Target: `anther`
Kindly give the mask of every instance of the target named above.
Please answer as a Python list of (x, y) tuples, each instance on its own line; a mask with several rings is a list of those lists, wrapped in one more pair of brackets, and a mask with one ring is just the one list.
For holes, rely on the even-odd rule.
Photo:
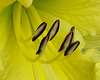
[(64, 48), (68, 48), (72, 41), (73, 36), (73, 32), (70, 32), (66, 37), (63, 42), (59, 50), (57, 51), (59, 52), (63, 50)]
[(73, 43), (67, 48), (66, 48), (64, 56), (69, 55), (67, 54), (72, 54), (73, 50), (74, 52), (79, 45), (80, 43), (81, 42), (77, 41)]
[(44, 22), (41, 24), (40, 25), (34, 33), (34, 38), (33, 36), (32, 41), (35, 41), (44, 31), (46, 27), (47, 23)]
[(50, 39), (49, 40), (51, 41), (57, 33), (59, 29), (59, 20), (56, 20), (49, 31), (47, 35), (48, 35)]
[(75, 27), (73, 26), (70, 31), (73, 32), (72, 44), (74, 42), (74, 38), (75, 32)]
[(49, 37), (47, 36), (43, 38), (41, 42), (38, 50), (36, 54), (36, 55), (41, 53), (41, 52), (45, 50), (47, 42), (48, 42)]
[(73, 26), (70, 31), (74, 32), (75, 31), (75, 27)]

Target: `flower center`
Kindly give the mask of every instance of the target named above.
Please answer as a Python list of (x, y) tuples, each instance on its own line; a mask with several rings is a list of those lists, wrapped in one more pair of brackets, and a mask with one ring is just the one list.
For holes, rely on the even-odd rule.
[[(62, 44), (61, 45), (60, 49), (57, 51), (60, 52), (58, 55), (53, 58), (49, 60), (48, 60), (39, 59), (40, 58), (39, 56), (42, 56), (39, 54), (43, 54), (43, 52), (44, 52), (48, 41), (51, 41), (56, 35), (59, 29), (59, 20), (56, 20), (51, 28), (48, 33), (42, 40), (39, 47), (38, 52), (37, 50), (36, 55), (38, 55), (37, 57), (37, 61), (38, 59), (40, 60), (38, 61), (44, 64), (48, 64), (53, 62), (60, 58), (61, 56), (62, 54), (63, 56), (63, 52), (62, 52), (65, 48), (64, 55), (65, 56), (73, 53), (73, 50), (74, 52), (79, 45), (81, 43), (78, 41), (74, 42), (74, 29), (76, 28), (72, 27), (69, 33), (65, 38)], [(37, 33), (36, 36), (37, 35), (35, 39), (36, 40), (37, 37), (38, 39), (39, 36), (38, 35), (40, 35), (40, 33), (44, 31), (44, 29), (40, 27), (44, 27), (42, 26), (43, 25), (46, 23), (41, 23), (43, 24), (39, 26), (36, 32), (34, 33)], [(35, 41), (33, 40), (34, 38), (35, 37), (33, 37), (32, 41)], [(39, 29), (39, 32), (38, 33), (37, 32)]]
[[(38, 37), (43, 33), (46, 27), (47, 23), (43, 22), (44, 23), (40, 24), (42, 22), (41, 21), (38, 14), (37, 13), (34, 7), (32, 6), (31, 5), (28, 9), (21, 7), (23, 6), (19, 3), (17, 1), (14, 5), (13, 12), (13, 21), (14, 25), (15, 33), (17, 40), (19, 46), (22, 51), (25, 58), (31, 62), (34, 62), (39, 61), (40, 63), (47, 64), (51, 63), (59, 59), (60, 59), (60, 60), (64, 58), (64, 60), (66, 56), (73, 53), (80, 43), (79, 41), (74, 42), (74, 35), (75, 31), (74, 33), (75, 28), (73, 26), (71, 29), (69, 33), (65, 38), (61, 45), (61, 46), (58, 51), (58, 53), (56, 50), (52, 44), (52, 43), (48, 45), (50, 48), (51, 46), (56, 54), (59, 54), (54, 57), (48, 60), (42, 59), (42, 55), (44, 58), (43, 52), (44, 54), (46, 50), (48, 52), (45, 53), (49, 54), (48, 53), (50, 54), (51, 53), (49, 49), (48, 48), (46, 49), (46, 45), (49, 43), (47, 42), (52, 42), (52, 39), (56, 36), (58, 31), (59, 31), (59, 27), (60, 21), (58, 20), (56, 20), (49, 31), (50, 32), (44, 33), (47, 34), (43, 39), (43, 37), (39, 37), (42, 39), (38, 39), (38, 43), (36, 45), (40, 42), (40, 44), (39, 48), (36, 53), (37, 54), (31, 54), (35, 52), (36, 48), (37, 47), (33, 46)], [(33, 33), (31, 33), (31, 30), (34, 29), (30, 27), (31, 24), (35, 26), (37, 26), (37, 24), (39, 24), (41, 25), (36, 29), (36, 32), (35, 29)], [(25, 29), (21, 27), (24, 27), (22, 26), (26, 27), (25, 30), (26, 28), (25, 32), (23, 29)], [(34, 15), (34, 17), (30, 17), (32, 16)], [(20, 1), (24, 2), (21, 0), (20, 0)], [(36, 24), (35, 22), (36, 20)], [(22, 32), (21, 30), (22, 29)]]

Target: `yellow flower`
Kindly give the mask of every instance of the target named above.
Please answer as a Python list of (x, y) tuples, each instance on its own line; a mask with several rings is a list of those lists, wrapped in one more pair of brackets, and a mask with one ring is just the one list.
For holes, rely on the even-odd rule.
[[(99, 19), (100, 15), (99, 11), (100, 7), (100, 1), (98, 0), (87, 0), (89, 1), (81, 0), (82, 1), (76, 0), (77, 1), (71, 0), (21, 0), (0, 0), (0, 52), (1, 56), (0, 61), (0, 80), (52, 80), (99, 80), (100, 78), (100, 52), (96, 49), (100, 48), (99, 43), (100, 42), (99, 35), (100, 27)], [(59, 49), (65, 38), (67, 34), (72, 35), (69, 32), (73, 25), (75, 28), (74, 42), (70, 43), (72, 44), (76, 41), (80, 41), (80, 44), (78, 48), (70, 55), (68, 55), (64, 56), (64, 51), (68, 52), (65, 49), (60, 52), (58, 52)], [(60, 23), (59, 30), (55, 37), (50, 41), (48, 41), (45, 51), (40, 52), (40, 54), (36, 55), (37, 50), (41, 48), (39, 48), (42, 39), (47, 35), (47, 37), (46, 38), (44, 42), (46, 43), (48, 37), (51, 38), (55, 31), (55, 28), (53, 32), (49, 35), (51, 36), (48, 35), (47, 34), (55, 20), (60, 20)], [(47, 26), (45, 30), (42, 35), (38, 36), (40, 37), (33, 42), (32, 39), (37, 33), (38, 27), (42, 22), (46, 22)], [(81, 50), (85, 48), (88, 49), (87, 52)], [(45, 44), (42, 48), (43, 48), (42, 50), (44, 50)], [(81, 53), (83, 52), (84, 54)]]

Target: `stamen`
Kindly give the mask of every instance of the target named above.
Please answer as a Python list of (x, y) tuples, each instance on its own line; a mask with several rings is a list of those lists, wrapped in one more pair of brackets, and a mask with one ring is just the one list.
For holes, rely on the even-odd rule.
[(40, 59), (39, 62), (43, 64), (49, 64), (57, 60), (63, 55), (63, 51), (61, 51), (60, 54), (59, 54), (53, 58), (49, 60), (44, 60)]
[(77, 41), (72, 44), (67, 48), (66, 48), (64, 56), (69, 55), (67, 54), (72, 54), (73, 50), (74, 52), (79, 45), (80, 43), (81, 42)]
[(51, 41), (57, 33), (59, 29), (59, 20), (56, 20), (49, 31), (47, 35), (48, 35), (50, 39), (49, 40)]
[(36, 55), (45, 50), (47, 42), (48, 42), (49, 37), (47, 36), (43, 38), (41, 42), (38, 50), (36, 54)]
[(63, 42), (59, 50), (57, 51), (59, 52), (63, 50), (64, 48), (68, 48), (72, 41), (73, 36), (73, 32), (70, 32), (66, 37)]
[(41, 24), (40, 25), (34, 33), (34, 38), (33, 36), (32, 41), (35, 41), (44, 31), (46, 27), (47, 23), (44, 22)]
[[(45, 49), (48, 40), (48, 36), (45, 37), (42, 40), (40, 44), (40, 46), (39, 49), (36, 54), (39, 54), (39, 55), (36, 56), (36, 57), (33, 58), (32, 57), (27, 56), (26, 52), (24, 53), (24, 55), (26, 59), (29, 60), (30, 62), (35, 62), (40, 59), (42, 56), (43, 55), (43, 52)], [(25, 47), (23, 46), (23, 47)], [(40, 54), (41, 53), (41, 54)]]
[(73, 36), (72, 41), (71, 43), (75, 42), (74, 41), (75, 29), (75, 27), (73, 26), (70, 31), (73, 32)]
[[(41, 41), (38, 51), (36, 52), (36, 56), (34, 57), (28, 56), (26, 52), (23, 50), (25, 52), (24, 55), (26, 58), (28, 60), (32, 62), (35, 62), (39, 60), (40, 63), (47, 64), (51, 63), (59, 59), (63, 54), (63, 52), (61, 51), (65, 51), (64, 56), (69, 55), (67, 54), (72, 54), (73, 50), (74, 52), (79, 45), (80, 43), (81, 42), (77, 41), (73, 43), (74, 39), (74, 36), (73, 38), (75, 29), (73, 26), (70, 31), (70, 32), (65, 38), (59, 50), (57, 51), (61, 53), (52, 58), (48, 60), (39, 59), (42, 57), (43, 53), (43, 50), (44, 52), (48, 41), (49, 39), (50, 41), (54, 38), (57, 33), (59, 29), (59, 20), (56, 20), (49, 31), (46, 37), (44, 37)], [(26, 42), (30, 40), (31, 37), (32, 41), (35, 41), (44, 31), (47, 25), (48, 24), (44, 22), (41, 24), (40, 25), (37, 29), (32, 36), (25, 40), (21, 40), (24, 42)], [(22, 49), (24, 49), (24, 45), (20, 43), (19, 43), (22, 47)], [(62, 49), (66, 48), (66, 50), (64, 50)]]
[(70, 31), (74, 32), (75, 31), (75, 27), (73, 26)]

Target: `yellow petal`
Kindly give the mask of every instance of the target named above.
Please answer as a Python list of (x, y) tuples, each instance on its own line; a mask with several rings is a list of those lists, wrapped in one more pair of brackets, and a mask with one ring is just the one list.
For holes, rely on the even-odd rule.
[(12, 24), (13, 26), (12, 21), (12, 6), (10, 6), (6, 8), (0, 13), (0, 54), (5, 48), (4, 47), (6, 46), (7, 42), (9, 39), (10, 31), (12, 27), (13, 29)]
[(9, 5), (10, 5), (17, 0), (0, 0), (0, 13), (1, 11), (1, 10)]
[(33, 1), (34, 0), (18, 0), (23, 6), (27, 8), (30, 7)]
[(26, 80), (30, 79), (28, 80), (34, 79), (33, 71), (32, 67), (32, 63), (28, 62), (24, 57), (22, 54), (22, 52), (20, 50), (16, 41), (16, 39), (13, 31), (15, 30), (10, 30), (11, 35), (10, 35), (8, 44), (7, 44), (5, 48), (7, 49), (3, 51), (1, 56), (2, 56), (3, 65), (4, 67), (3, 71), (1, 71), (0, 78), (0, 80), (15, 80), (13, 79), (22, 80)]
[(79, 1), (81, 0), (75, 0), (77, 1), (71, 0), (58, 0), (56, 1), (52, 0), (48, 1), (44, 0), (40, 1), (39, 0), (35, 0), (34, 3), (35, 7), (39, 10), (46, 12), (47, 12), (54, 15), (59, 17), (60, 18), (64, 19), (66, 21), (70, 24), (76, 26), (74, 27), (78, 27), (77, 28), (83, 36), (86, 41), (86, 47), (89, 48), (98, 48), (99, 50), (100, 46), (99, 48), (100, 42), (100, 36), (99, 38), (100, 32), (100, 18), (99, 20), (100, 14), (100, 1), (98, 0), (88, 0), (90, 1), (83, 0)]
[[(86, 54), (79, 54), (78, 52), (74, 54), (74, 53), (70, 56), (66, 57), (66, 61), (64, 61), (64, 64), (68, 70), (69, 67), (71, 69), (68, 71), (72, 71), (72, 75), (74, 75), (74, 79), (77, 80), (83, 79), (84, 80), (90, 80), (88, 79), (93, 80), (98, 80), (96, 79), (95, 78), (96, 73), (94, 73), (94, 68), (96, 63), (100, 62), (100, 52), (98, 50), (94, 49), (91, 49), (87, 51)], [(99, 78), (97, 79), (100, 79), (99, 74), (98, 76)]]
[(3, 70), (4, 68), (3, 62), (1, 56), (0, 57), (0, 74)]
[(100, 35), (98, 34), (99, 35), (92, 36), (88, 35), (90, 36), (84, 36), (85, 41), (86, 43), (86, 47), (85, 45), (84, 51), (86, 49), (95, 48), (99, 50), (100, 50)]
[[(100, 26), (99, 20), (100, 12), (99, 8), (100, 10), (100, 1), (96, 0), (91, 0), (87, 1), (83, 0), (79, 1), (80, 0), (73, 1), (75, 0), (64, 0), (52, 1), (54, 0), (47, 1), (45, 0), (41, 1), (35, 0), (34, 3), (35, 7), (39, 10), (41, 10), (47, 12), (48, 12), (57, 16), (59, 16), (59, 17), (64, 19), (73, 25), (74, 24), (78, 29), (78, 31), (79, 29), (84, 36), (86, 32), (87, 33), (91, 35), (95, 35), (97, 32), (99, 28), (100, 31), (99, 24)], [(87, 31), (88, 29), (88, 33)], [(47, 6), (49, 7), (46, 7)], [(64, 15), (61, 15), (62, 14)]]
[(100, 78), (100, 63), (96, 63), (95, 66), (94, 73), (95, 71), (95, 80), (99, 80)]
[[(13, 11), (12, 6), (10, 6), (6, 8), (1, 12), (3, 13), (0, 13), (0, 29), (1, 27), (0, 32), (0, 52), (1, 56), (0, 54), (1, 59), (0, 60), (0, 80), (15, 80), (13, 79), (23, 80), (34, 79), (34, 77), (32, 69), (32, 64), (25, 59), (25, 58), (22, 54), (22, 53), (18, 47), (18, 46), (14, 33), (13, 27), (12, 12), (13, 14), (12, 9)], [(24, 74), (27, 77), (23, 77)]]

